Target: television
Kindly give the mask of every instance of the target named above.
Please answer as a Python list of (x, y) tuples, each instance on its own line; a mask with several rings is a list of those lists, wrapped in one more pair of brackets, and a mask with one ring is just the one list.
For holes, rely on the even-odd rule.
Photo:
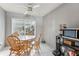
[(79, 40), (79, 30), (77, 29), (64, 29), (63, 32), (63, 36), (68, 37), (74, 38), (78, 38)]

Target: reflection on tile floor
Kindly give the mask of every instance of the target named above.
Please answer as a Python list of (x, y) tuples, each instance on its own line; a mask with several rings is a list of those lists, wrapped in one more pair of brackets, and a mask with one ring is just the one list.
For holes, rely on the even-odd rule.
[[(37, 52), (39, 51), (32, 50), (31, 55), (32, 56), (53, 56), (52, 51), (46, 44), (41, 44), (41, 47), (39, 53)], [(0, 56), (9, 56), (9, 51), (10, 53), (9, 48), (10, 47), (5, 47), (4, 49), (0, 51)]]

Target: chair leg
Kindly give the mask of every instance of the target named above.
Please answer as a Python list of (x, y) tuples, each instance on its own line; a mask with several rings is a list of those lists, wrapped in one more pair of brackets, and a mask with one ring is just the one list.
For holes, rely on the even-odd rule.
[(17, 52), (15, 56), (21, 56), (20, 52)]
[(38, 50), (38, 54), (40, 55), (40, 50)]
[(9, 55), (10, 57), (11, 55), (11, 51)]
[(40, 56), (40, 49), (36, 49), (38, 55), (39, 54)]

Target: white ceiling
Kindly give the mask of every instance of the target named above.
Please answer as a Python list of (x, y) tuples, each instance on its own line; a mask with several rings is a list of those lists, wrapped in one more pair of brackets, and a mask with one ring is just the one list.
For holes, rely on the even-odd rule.
[[(56, 8), (62, 4), (63, 3), (35, 3), (41, 6), (40, 7), (34, 8), (32, 12), (32, 15), (37, 16), (44, 16), (55, 9)], [(27, 4), (28, 3), (0, 3), (0, 6), (6, 11), (18, 13), (24, 14), (24, 13), (26, 10), (26, 8), (25, 8)]]

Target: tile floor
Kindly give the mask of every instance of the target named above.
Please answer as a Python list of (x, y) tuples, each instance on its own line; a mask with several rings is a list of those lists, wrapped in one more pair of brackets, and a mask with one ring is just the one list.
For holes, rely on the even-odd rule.
[[(41, 44), (40, 53), (39, 55), (36, 51), (32, 50), (31, 55), (32, 56), (53, 56), (52, 51), (46, 44)], [(4, 49), (0, 51), (0, 56), (9, 56), (9, 51), (10, 53), (9, 48), (10, 47), (5, 47)]]

